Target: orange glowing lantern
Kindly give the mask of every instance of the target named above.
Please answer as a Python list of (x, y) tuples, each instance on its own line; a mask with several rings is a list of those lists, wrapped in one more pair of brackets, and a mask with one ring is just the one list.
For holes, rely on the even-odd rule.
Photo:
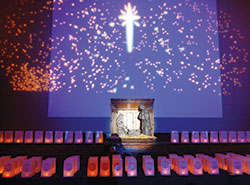
[(171, 143), (179, 143), (179, 132), (177, 131), (171, 131)]
[(82, 131), (75, 131), (75, 135), (74, 142), (77, 144), (79, 144), (83, 142), (82, 133)]
[(34, 176), (35, 174), (35, 160), (29, 159), (25, 160), (24, 160), (22, 164), (22, 170), (21, 177), (24, 178), (30, 178)]
[(176, 163), (177, 165), (175, 169), (177, 174), (181, 176), (186, 176), (188, 175), (187, 160), (187, 159), (180, 157), (177, 158), (177, 163)]
[(143, 155), (143, 165), (144, 175), (147, 176), (153, 176), (155, 175), (154, 162), (154, 161), (150, 155)]
[(211, 131), (210, 134), (210, 143), (218, 143), (218, 132), (216, 131)]
[(37, 144), (39, 144), (43, 143), (43, 131), (35, 131), (35, 139), (34, 140), (36, 141), (33, 141)]
[(220, 131), (219, 134), (219, 139), (220, 143), (228, 143), (228, 132), (226, 131)]
[(25, 131), (25, 141), (23, 142), (28, 143), (33, 143), (33, 131)]
[(103, 143), (103, 132), (101, 131), (96, 131), (95, 138), (95, 143)]
[(85, 136), (85, 143), (93, 143), (93, 132), (91, 131), (86, 131)]
[(197, 158), (194, 158), (192, 161), (192, 169), (191, 173), (195, 175), (203, 175), (203, 169), (201, 159)]
[(9, 159), (11, 160), (6, 160), (4, 163), (4, 169), (2, 175), (3, 178), (11, 178), (15, 176), (15, 172), (17, 165), (16, 161), (13, 159)]
[(200, 143), (199, 132), (200, 131), (193, 131), (192, 134), (192, 143)]
[(15, 136), (14, 143), (23, 143), (23, 133), (25, 132), (21, 131), (15, 131)]
[(73, 131), (65, 131), (65, 138), (64, 143), (70, 144), (68, 143), (73, 143)]
[(159, 173), (163, 176), (171, 175), (170, 166), (169, 159), (165, 159), (167, 158), (164, 156), (158, 156), (158, 169)]
[(41, 176), (41, 177), (45, 177), (47, 178), (52, 176), (55, 172), (56, 159), (54, 158), (47, 158), (47, 159), (42, 161)]
[(244, 131), (238, 131), (237, 134), (237, 139), (239, 143), (245, 143), (246, 141), (246, 136)]
[(132, 156), (126, 156), (125, 159), (125, 171), (127, 172), (127, 176), (130, 177), (138, 176), (137, 175), (137, 163), (136, 159)]
[(78, 155), (74, 156), (72, 156), (65, 159), (64, 162), (64, 177), (73, 177), (75, 173), (79, 170), (80, 170), (80, 156)]
[(55, 141), (53, 141), (57, 144), (59, 144), (63, 143), (63, 131), (55, 131)]
[(3, 156), (1, 157), (0, 158), (0, 174), (2, 174), (4, 170), (4, 162), (11, 159), (11, 157), (9, 156)]
[(98, 172), (98, 157), (89, 157), (88, 161), (88, 165), (87, 176), (90, 177), (96, 177)]
[(53, 131), (46, 131), (45, 134), (45, 139), (44, 143), (47, 144), (52, 144), (53, 142)]
[(110, 161), (108, 156), (102, 156), (100, 159), (100, 176), (102, 177), (106, 177), (110, 176)]
[(218, 160), (217, 158), (207, 157), (206, 160), (206, 166), (208, 174), (213, 175), (218, 175), (219, 173), (219, 169)]
[(7, 130), (9, 131), (5, 131), (4, 134), (4, 143), (13, 143), (13, 131), (11, 130)]
[(187, 131), (182, 131), (181, 134), (181, 142), (184, 143), (189, 143), (189, 132)]
[(201, 143), (208, 143), (208, 132), (206, 131), (201, 131), (200, 134), (200, 139)]
[(231, 175), (242, 175), (243, 173), (242, 164), (242, 160), (237, 158), (231, 157), (229, 157), (228, 164), (228, 171), (229, 171)]
[(113, 155), (112, 156), (112, 173), (114, 177), (121, 177), (123, 173), (123, 168), (122, 164), (123, 164), (121, 156), (119, 154), (115, 154)]
[(237, 143), (236, 131), (229, 131), (229, 143)]
[(72, 158), (64, 160), (64, 170), (63, 177), (73, 177), (75, 173), (76, 169), (75, 171), (76, 166), (75, 168), (74, 164), (74, 160)]
[(52, 175), (52, 160), (43, 160), (42, 163), (41, 173), (41, 177), (51, 177)]

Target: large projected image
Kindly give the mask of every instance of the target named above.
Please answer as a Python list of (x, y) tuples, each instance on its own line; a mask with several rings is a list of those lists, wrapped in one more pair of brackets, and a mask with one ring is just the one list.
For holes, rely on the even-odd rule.
[(220, 71), (220, 61), (217, 23), (216, 0), (164, 0), (135, 0), (131, 1), (123, 0), (55, 0), (53, 9), (52, 40), (50, 75), (49, 110), (48, 115), (52, 117), (110, 117), (110, 98), (155, 98), (154, 110), (155, 117), (222, 117)]

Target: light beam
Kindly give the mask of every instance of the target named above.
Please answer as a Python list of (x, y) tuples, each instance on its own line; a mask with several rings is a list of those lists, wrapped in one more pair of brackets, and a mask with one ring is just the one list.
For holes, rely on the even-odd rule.
[(124, 7), (125, 11), (123, 10), (120, 11), (121, 13), (118, 18), (122, 20), (123, 20), (122, 25), (122, 26), (126, 26), (126, 36), (127, 50), (130, 54), (131, 53), (133, 49), (133, 45), (134, 29), (134, 25), (138, 27), (140, 26), (139, 22), (136, 21), (140, 19), (140, 16), (136, 14), (139, 12), (136, 10), (136, 6), (132, 7), (132, 6), (129, 2), (126, 6), (125, 4)]

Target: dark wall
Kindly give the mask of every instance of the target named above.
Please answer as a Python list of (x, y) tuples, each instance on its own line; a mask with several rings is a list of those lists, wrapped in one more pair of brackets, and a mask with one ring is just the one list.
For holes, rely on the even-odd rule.
[[(49, 49), (51, 30), (51, 12), (52, 5), (51, 1), (39, 0), (34, 1), (22, 0), (11, 0), (7, 1), (0, 1), (0, 7), (3, 7), (0, 13), (0, 45), (1, 49), (0, 62), (0, 105), (1, 109), (0, 116), (0, 129), (47, 130), (100, 130), (109, 131), (109, 118), (47, 118), (48, 97), (48, 93), (42, 82), (39, 85), (43, 87), (34, 92), (26, 87), (20, 86), (20, 77), (24, 74), (20, 72), (21, 66), (27, 64), (32, 67), (39, 68), (43, 68), (46, 72), (46, 67), (49, 63)], [(223, 118), (155, 118), (155, 132), (168, 132), (173, 130), (250, 130), (250, 72), (249, 57), (246, 53), (250, 51), (250, 18), (248, 15), (250, 4), (249, 0), (218, 0), (219, 39), (220, 45), (220, 52), (222, 64), (222, 81)], [(22, 51), (13, 51), (13, 46), (11, 43), (21, 43), (21, 47), (27, 47), (26, 43), (30, 33), (37, 33), (33, 42), (33, 49), (30, 50), (29, 57)], [(16, 25), (31, 21), (29, 20), (36, 20), (29, 28), (26, 33), (22, 33), (16, 37), (14, 33), (18, 32)], [(12, 26), (11, 20), (15, 20), (13, 27), (7, 29), (5, 25)], [(32, 11), (40, 12), (36, 15), (29, 13)], [(41, 47), (43, 41), (47, 47)], [(3, 41), (8, 39), (8, 43)], [(41, 49), (43, 54), (39, 54)], [(42, 14), (39, 10), (43, 9)], [(231, 61), (232, 57), (236, 60)], [(20, 57), (16, 58), (17, 54)]]

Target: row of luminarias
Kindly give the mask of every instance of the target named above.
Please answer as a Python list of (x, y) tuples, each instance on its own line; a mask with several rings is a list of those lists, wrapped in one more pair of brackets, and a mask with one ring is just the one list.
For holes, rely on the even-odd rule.
[[(171, 170), (178, 174), (180, 176), (186, 176), (190, 173), (194, 175), (203, 175), (203, 172), (206, 172), (211, 175), (217, 175), (220, 173), (220, 169), (227, 171), (232, 175), (242, 175), (243, 173), (250, 174), (250, 155), (243, 156), (238, 154), (230, 153), (226, 155), (220, 153), (216, 153), (214, 158), (205, 154), (187, 155), (180, 156), (176, 154), (169, 154), (169, 158), (167, 160), (166, 156), (157, 156), (157, 171), (163, 176), (171, 176)], [(142, 169), (145, 176), (155, 176), (155, 163), (153, 158), (149, 155), (142, 155)], [(114, 154), (112, 157), (112, 177), (123, 177), (123, 164), (122, 157), (118, 154)], [(133, 177), (137, 176), (137, 161), (135, 157), (131, 156), (125, 156), (125, 170), (128, 177)], [(110, 176), (110, 161), (109, 156), (101, 156), (100, 159), (100, 168), (99, 173), (100, 177), (106, 177)], [(88, 166), (87, 177), (98, 177), (98, 157), (89, 157)]]
[[(172, 131), (171, 134), (171, 143), (180, 143), (178, 142), (185, 143), (190, 143), (190, 134), (191, 136), (191, 142), (194, 143), (240, 143), (250, 143), (250, 131), (211, 131), (209, 134), (208, 131), (193, 131), (190, 133), (187, 131), (183, 131), (179, 133), (178, 131)], [(179, 139), (181, 136), (181, 140)]]
[[(74, 143), (78, 144), (83, 143), (83, 136), (82, 131), (65, 131), (65, 133), (62, 131), (55, 131), (54, 136), (53, 135), (53, 131), (45, 131), (45, 135), (43, 131), (17, 131), (10, 130), (6, 131), (0, 131), (0, 143), (41, 143), (49, 144), (56, 143), (54, 144), (70, 143)], [(209, 133), (206, 131), (191, 131), (191, 142), (194, 143), (246, 143), (250, 143), (250, 131), (212, 131)], [(183, 131), (180, 133), (177, 131), (171, 131), (171, 143), (180, 143), (179, 136), (181, 133), (181, 143), (190, 143), (190, 133), (187, 131)], [(94, 143), (94, 133), (91, 131), (87, 131), (85, 134), (85, 143)], [(104, 137), (102, 131), (96, 131), (95, 136), (95, 143), (103, 143)], [(35, 137), (32, 137), (34, 133)]]
[[(216, 153), (214, 158), (205, 154), (186, 155), (180, 156), (176, 154), (169, 154), (167, 159), (166, 156), (157, 156), (157, 170), (161, 176), (170, 176), (172, 170), (180, 176), (186, 176), (190, 173), (194, 175), (201, 175), (205, 172), (211, 175), (218, 175), (221, 170), (227, 171), (232, 175), (241, 175), (244, 173), (250, 175), (250, 155), (248, 154), (245, 156), (239, 154), (231, 153), (224, 154)], [(10, 156), (2, 156), (0, 159), (0, 172), (3, 178), (11, 178), (20, 174), (21, 178), (30, 178), (39, 173), (41, 178), (48, 178), (53, 176), (56, 172), (56, 157), (50, 157), (42, 160), (42, 156), (36, 156), (29, 158), (26, 156), (18, 156), (14, 158)], [(88, 158), (87, 171), (87, 176), (90, 177), (110, 177), (111, 171), (113, 177), (121, 177), (126, 174), (123, 171), (123, 157), (119, 154), (113, 154), (111, 158), (112, 162), (110, 166), (110, 156), (101, 156), (99, 161), (97, 156), (92, 156)], [(80, 171), (80, 156), (78, 155), (68, 157), (64, 160), (63, 169), (63, 177), (74, 177), (75, 174)], [(155, 176), (155, 163), (151, 155), (142, 155), (142, 169), (145, 176)], [(137, 159), (132, 156), (125, 156), (125, 170), (128, 177), (137, 177)]]
[[(47, 144), (51, 144), (55, 143), (56, 144), (60, 144), (64, 143), (68, 144), (72, 143), (79, 144), (83, 143), (83, 135), (82, 131), (55, 131), (53, 135), (53, 131), (45, 131), (45, 135), (43, 131), (18, 131), (8, 130), (6, 131), (0, 131), (0, 143), (33, 143), (40, 144), (44, 143)], [(103, 143), (104, 138), (103, 136), (103, 132), (101, 131), (96, 131), (95, 134), (91, 131), (87, 131), (85, 134), (85, 143), (94, 143), (92, 142), (99, 143)], [(94, 139), (94, 134), (95, 136), (95, 142)]]

